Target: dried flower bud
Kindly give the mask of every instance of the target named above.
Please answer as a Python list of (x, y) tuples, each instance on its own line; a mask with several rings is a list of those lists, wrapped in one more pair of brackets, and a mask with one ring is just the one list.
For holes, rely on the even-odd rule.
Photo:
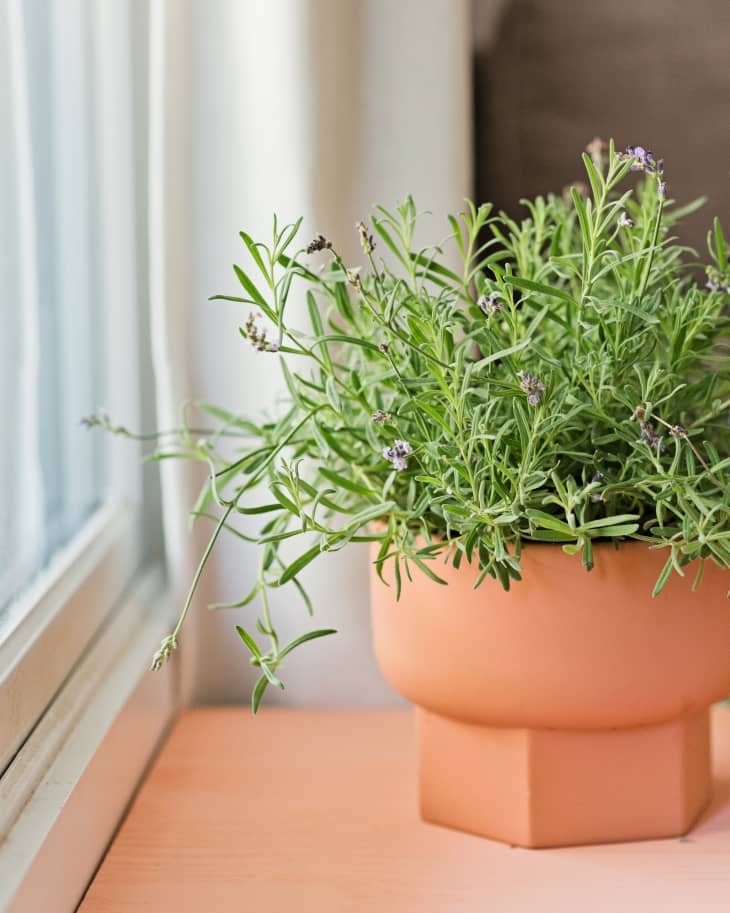
[(312, 254), (324, 250), (329, 250), (333, 247), (332, 243), (321, 234), (317, 234), (315, 237), (306, 248), (305, 251), (308, 254)]
[(115, 426), (113, 425), (109, 416), (104, 410), (100, 410), (95, 414), (85, 416), (80, 419), (80, 424), (88, 430), (95, 427), (99, 427), (115, 435), (126, 437), (132, 437), (131, 433), (126, 427), (121, 425)]
[(260, 313), (256, 314), (250, 312), (243, 328), (241, 328), (241, 333), (247, 338), (250, 343), (257, 351), (274, 353), (279, 351), (280, 347), (279, 342), (267, 342), (267, 329), (259, 327), (256, 322), (256, 318), (262, 316)]
[(645, 406), (642, 404), (636, 406), (631, 416), (631, 420), (636, 420), (643, 421), (645, 414)]
[(608, 157), (608, 145), (606, 141), (599, 137), (593, 137), (595, 138), (586, 145), (585, 150), (590, 156), (595, 167), (600, 170), (607, 163)]
[(527, 401), (532, 405), (537, 405), (546, 389), (545, 384), (540, 381), (539, 378), (529, 373), (518, 371), (517, 376), (520, 380), (520, 387), (527, 395)]
[(359, 273), (355, 270), (347, 270), (346, 276), (348, 281), (356, 290), (360, 291), (362, 288), (362, 282)]
[(641, 423), (641, 434), (639, 440), (640, 443), (647, 443), (649, 447), (659, 453), (663, 446), (662, 439), (657, 433), (653, 424), (649, 422), (643, 421)]
[(365, 254), (370, 255), (373, 251), (375, 247), (375, 239), (363, 221), (359, 221), (355, 226), (359, 233), (362, 247)]
[(177, 647), (177, 642), (174, 634), (164, 637), (160, 647), (153, 657), (151, 667), (151, 671), (158, 671), (170, 657)]

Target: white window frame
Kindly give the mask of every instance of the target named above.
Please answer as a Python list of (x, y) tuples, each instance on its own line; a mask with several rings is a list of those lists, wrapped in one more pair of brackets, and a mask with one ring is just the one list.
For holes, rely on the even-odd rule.
[(171, 664), (159, 673), (149, 673), (149, 646), (166, 634), (171, 606), (157, 570), (146, 573), (91, 645), (0, 780), (0, 909), (5, 913), (71, 913), (75, 911), (176, 709), (177, 667)]
[[(178, 703), (177, 665), (153, 675), (149, 671), (150, 657), (170, 626), (172, 610), (159, 557), (151, 567), (142, 550), (144, 521), (139, 447), (107, 435), (104, 445), (112, 495), (53, 559), (12, 608), (0, 642), (0, 911), (16, 913), (75, 910)], [(135, 177), (129, 148), (120, 145), (134, 135), (131, 90), (133, 15), (149, 15), (133, 2), (91, 3), (95, 65), (95, 115), (100, 140), (95, 165), (99, 175), (102, 301), (104, 310), (104, 405), (131, 427), (141, 427), (140, 315), (133, 306), (139, 297), (135, 244)]]
[(78, 661), (89, 641), (129, 583), (135, 563), (133, 539), (133, 507), (117, 501), (105, 504), (90, 519), (69, 544), (54, 558), (49, 566), (10, 609), (19, 621), (0, 645), (0, 769), (5, 769)]

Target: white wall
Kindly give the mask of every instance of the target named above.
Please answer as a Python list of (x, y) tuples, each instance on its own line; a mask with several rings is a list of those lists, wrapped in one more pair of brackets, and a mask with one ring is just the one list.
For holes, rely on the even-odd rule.
[[(320, 230), (354, 252), (358, 248), (354, 224), (376, 202), (390, 204), (413, 192), (419, 206), (435, 213), (429, 239), (437, 242), (448, 232), (444, 214), (459, 208), (471, 185), (470, 34), (468, 0), (202, 0), (192, 1), (191, 60), (193, 158), (191, 289), (192, 386), (198, 396), (244, 412), (266, 410), (281, 387), (276, 358), (254, 352), (242, 342), (236, 329), (247, 313), (235, 305), (206, 301), (210, 293), (237, 293), (231, 263), (243, 260), (239, 229), (267, 239), (273, 210), (288, 220), (305, 215), (305, 236)], [(284, 672), (288, 692), (275, 698), (297, 703), (334, 704), (384, 703), (396, 699), (377, 672), (370, 648), (366, 551), (358, 546), (316, 562), (305, 577), (316, 606), (315, 625), (338, 627), (340, 635), (304, 646)], [(252, 624), (258, 607), (212, 614), (197, 606), (198, 701), (247, 700), (251, 676), (245, 653), (233, 629), (234, 623)], [(237, 598), (250, 588), (256, 567), (254, 551), (224, 540), (208, 572), (206, 593), (223, 600)], [(273, 593), (273, 611), (286, 638), (312, 626), (295, 592)]]

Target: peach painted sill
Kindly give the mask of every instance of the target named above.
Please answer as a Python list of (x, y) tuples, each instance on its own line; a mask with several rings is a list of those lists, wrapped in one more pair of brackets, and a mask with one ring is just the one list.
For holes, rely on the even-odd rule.
[(263, 710), (255, 721), (243, 708), (200, 708), (181, 714), (79, 909), (81, 913), (384, 913), (605, 913), (617, 911), (726, 913), (730, 908), (730, 706), (713, 710), (715, 798), (692, 835), (684, 839), (572, 849), (524, 851), (420, 822), (416, 809), (413, 724), (410, 712), (366, 710), (338, 711)]

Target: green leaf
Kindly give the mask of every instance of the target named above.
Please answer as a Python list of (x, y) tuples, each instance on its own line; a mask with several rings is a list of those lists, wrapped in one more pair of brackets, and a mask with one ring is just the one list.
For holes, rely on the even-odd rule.
[(579, 528), (582, 530), (590, 530), (604, 527), (615, 526), (630, 521), (638, 520), (640, 518), (635, 514), (625, 514), (608, 517), (600, 518), (584, 524)]
[(574, 298), (567, 292), (563, 290), (554, 288), (535, 281), (510, 275), (505, 275), (504, 280), (505, 284), (513, 286), (525, 291), (530, 291), (563, 300), (572, 304), (576, 303)]
[(238, 265), (234, 265), (234, 271), (239, 281), (248, 293), (253, 301), (260, 306), (266, 315), (272, 319), (276, 319), (266, 300), (250, 278)]
[(309, 632), (298, 637), (293, 640), (279, 651), (279, 657), (280, 659), (305, 642), (327, 636), (338, 633), (336, 629), (322, 629)]
[(714, 229), (718, 267), (723, 273), (726, 269), (727, 265), (727, 247), (723, 232), (719, 218), (715, 217), (714, 222)]
[(639, 524), (624, 524), (626, 525), (607, 526), (599, 529), (598, 532), (601, 536), (613, 537), (626, 536), (633, 534), (639, 529)]
[(527, 517), (532, 521), (542, 527), (569, 535), (574, 538), (576, 531), (571, 528), (568, 524), (551, 515), (535, 509), (528, 509), (526, 512)]
[(329, 343), (338, 342), (359, 347), (370, 351), (376, 354), (381, 354), (378, 346), (366, 340), (341, 334), (328, 334), (316, 338), (311, 341), (312, 348)]
[(236, 625), (236, 629), (241, 639), (248, 648), (253, 656), (257, 658), (260, 658), (262, 654), (258, 646), (251, 636), (240, 625)]
[(415, 555), (412, 555), (411, 559), (427, 577), (436, 583), (446, 586), (448, 585), (446, 581), (440, 577), (429, 567), (427, 563)]
[(370, 522), (386, 515), (397, 506), (394, 501), (385, 501), (367, 508), (354, 515), (348, 522), (346, 529), (358, 529)]
[(241, 231), (239, 234), (260, 271), (265, 277), (268, 277), (268, 271), (264, 263), (258, 248), (259, 247), (245, 231)]
[(503, 359), (524, 349), (529, 346), (532, 340), (530, 338), (526, 338), (519, 343), (504, 349), (489, 354), (480, 359), (477, 363), (477, 368), (482, 368), (491, 363)]
[(294, 561), (286, 567), (278, 582), (279, 586), (283, 585), (294, 577), (313, 560), (321, 554), (321, 546), (317, 544), (306, 551), (302, 554)]
[(334, 411), (339, 415), (342, 411), (342, 405), (336, 385), (334, 376), (332, 374), (326, 378), (325, 387), (327, 398)]
[(375, 230), (401, 264), (407, 266), (406, 260), (402, 252), (395, 243), (389, 233), (382, 221), (376, 218), (373, 218), (373, 225)]
[(343, 476), (325, 467), (319, 466), (319, 474), (339, 488), (367, 497), (377, 496), (377, 492), (365, 486), (353, 481), (350, 477)]
[(597, 202), (601, 198), (603, 190), (603, 178), (595, 167), (591, 158), (588, 154), (584, 152), (582, 158), (589, 180), (594, 198)]
[(664, 588), (669, 578), (674, 564), (672, 556), (670, 555), (659, 576), (652, 591), (652, 598), (658, 596)]
[(252, 708), (252, 712), (255, 716), (259, 708), (262, 697), (269, 683), (265, 674), (263, 674), (257, 681), (253, 689), (251, 702)]
[(257, 665), (260, 667), (269, 684), (270, 684), (284, 691), (284, 683), (277, 677), (273, 671), (265, 661), (261, 660)]
[(577, 533), (573, 532), (566, 533), (561, 531), (545, 529), (538, 529), (529, 533), (530, 538), (540, 541), (553, 542), (561, 542), (574, 541), (576, 537)]

